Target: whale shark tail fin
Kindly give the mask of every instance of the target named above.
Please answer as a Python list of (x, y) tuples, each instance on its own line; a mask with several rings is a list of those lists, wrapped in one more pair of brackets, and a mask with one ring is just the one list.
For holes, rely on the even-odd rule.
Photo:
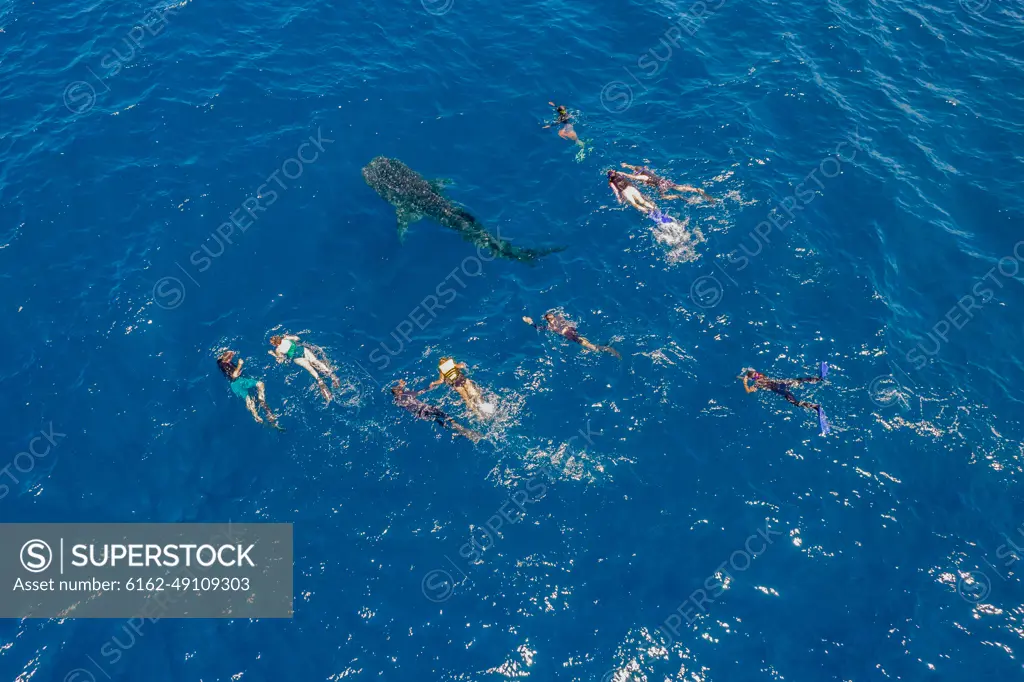
[(522, 247), (517, 247), (508, 242), (502, 242), (502, 248), (496, 251), (498, 255), (520, 262), (531, 263), (539, 259), (548, 255), (566, 250), (567, 246), (557, 246), (538, 249)]

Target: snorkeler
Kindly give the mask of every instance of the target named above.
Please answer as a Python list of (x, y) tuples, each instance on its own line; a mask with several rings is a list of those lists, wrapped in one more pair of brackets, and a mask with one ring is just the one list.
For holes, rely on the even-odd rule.
[(218, 366), (230, 382), (230, 388), (235, 395), (244, 399), (248, 410), (259, 424), (264, 422), (257, 410), (257, 406), (261, 407), (266, 413), (269, 424), (275, 428), (284, 431), (277, 423), (277, 418), (271, 411), (266, 401), (264, 382), (241, 376), (244, 359), (239, 359), (237, 363), (232, 363), (236, 352), (228, 350), (222, 353), (217, 359)]
[(429, 391), (445, 383), (458, 393), (472, 413), (478, 418), (482, 420), (492, 415), (494, 411), (494, 406), (486, 402), (483, 395), (478, 386), (462, 372), (468, 367), (465, 363), (456, 363), (451, 357), (441, 357), (438, 366), (440, 377), (429, 385), (425, 391)]
[(340, 386), (340, 381), (326, 362), (326, 358), (322, 360), (307, 346), (299, 343), (299, 337), (293, 335), (271, 336), (270, 343), (275, 349), (267, 352), (274, 357), (279, 364), (291, 360), (297, 365), (307, 370), (315, 379), (325, 400), (329, 403), (332, 398), (331, 393), (318, 371), (330, 376), (336, 389)]
[(467, 429), (455, 421), (441, 409), (420, 400), (417, 397), (426, 391), (415, 391), (407, 389), (405, 380), (399, 380), (396, 385), (391, 388), (395, 404), (411, 413), (417, 418), (436, 422), (440, 426), (453, 429), (459, 434), (468, 438), (474, 442), (478, 442), (483, 436), (475, 431)]
[(681, 195), (671, 195), (666, 192), (670, 190), (700, 194), (702, 198), (712, 203), (718, 200), (709, 195), (702, 189), (688, 185), (680, 185), (658, 175), (646, 166), (638, 166), (622, 163), (621, 167), (633, 170), (636, 174), (622, 174), (626, 177), (656, 188), (660, 191), (662, 199), (669, 200), (681, 198)]
[(788, 387), (804, 383), (815, 383), (824, 380), (827, 375), (828, 369), (827, 363), (821, 362), (818, 377), (808, 377), (792, 379), (772, 379), (754, 370), (747, 370), (742, 376), (744, 387), (747, 393), (752, 393), (759, 389), (769, 390), (781, 395), (788, 401), (794, 405), (816, 411), (819, 419), (819, 423), (823, 435), (829, 434), (829, 427), (825, 413), (820, 405), (797, 400)]
[(557, 117), (555, 121), (542, 127), (549, 128), (556, 124), (561, 126), (557, 134), (564, 139), (575, 142), (578, 146), (584, 146), (583, 142), (579, 140), (572, 124), (572, 116), (564, 105), (557, 105), (553, 102), (549, 102), (550, 105), (556, 108), (556, 115)]
[(657, 206), (641, 193), (629, 180), (626, 174), (613, 170), (609, 170), (607, 174), (609, 185), (620, 203), (624, 202), (628, 203), (642, 213), (648, 214), (657, 210)]
[(551, 331), (569, 340), (580, 344), (588, 350), (609, 352), (621, 360), (621, 355), (613, 347), (594, 344), (579, 335), (576, 327), (563, 317), (552, 312), (544, 314), (544, 319), (548, 324), (535, 324), (532, 318), (524, 316), (523, 321), (541, 331)]

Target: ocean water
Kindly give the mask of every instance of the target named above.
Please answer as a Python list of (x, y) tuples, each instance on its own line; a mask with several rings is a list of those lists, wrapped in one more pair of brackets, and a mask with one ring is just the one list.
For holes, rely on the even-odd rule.
[[(1022, 213), (1024, 9), (1013, 1), (784, 3), (757, 1), (475, 3), (457, 0), (390, 3), (0, 2), (0, 277), (2, 281), (3, 521), (269, 521), (295, 524), (295, 619), (159, 622), (10, 620), (0, 623), (0, 678), (22, 682), (297, 680), (837, 681), (1021, 679), (1024, 630), (1021, 386), (1024, 301)], [(393, 209), (366, 186), (359, 170), (375, 155), (395, 156), (428, 178), (451, 178), (450, 196), (515, 244), (569, 246), (533, 266), (491, 259), (442, 226), (420, 221), (399, 244)], [(476, 447), (394, 407), (386, 387), (398, 378), (427, 381), (443, 354), (465, 361), (499, 406), (486, 441)], [(702, 187), (720, 203), (660, 202), (687, 230), (661, 234), (639, 213), (616, 206), (602, 174), (610, 167), (647, 162), (673, 179)], [(272, 364), (267, 338), (283, 329), (325, 349), (345, 383), (328, 407), (299, 368)], [(736, 377), (747, 366), (783, 378), (811, 374), (822, 360), (831, 364), (830, 381), (799, 393), (826, 406), (833, 432), (822, 438), (813, 414), (762, 392), (747, 396)], [(214, 365), (217, 350), (238, 349), (289, 429), (283, 435), (254, 423)], [(619, 348), (623, 360), (591, 353), (520, 322), (555, 307), (577, 322), (584, 337)], [(552, 99), (576, 111), (582, 150), (544, 127)], [(15, 459), (41, 430), (55, 441), (43, 456)], [(430, 398), (468, 422), (457, 402), (439, 390)], [(244, 202), (275, 194), (249, 221)], [(431, 294), (445, 303), (425, 314)]]

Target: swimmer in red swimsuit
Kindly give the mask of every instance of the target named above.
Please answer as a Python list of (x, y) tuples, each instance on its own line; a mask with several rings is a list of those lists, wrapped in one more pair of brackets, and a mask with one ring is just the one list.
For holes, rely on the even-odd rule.
[(578, 343), (588, 350), (608, 352), (621, 360), (621, 355), (613, 347), (594, 344), (579, 334), (576, 327), (563, 317), (549, 312), (543, 316), (547, 324), (537, 324), (529, 317), (523, 317), (523, 321), (540, 331), (551, 331), (573, 342)]
[(680, 185), (658, 175), (646, 166), (638, 166), (622, 163), (622, 167), (632, 170), (635, 174), (622, 174), (629, 178), (658, 189), (663, 199), (668, 200), (681, 198), (681, 195), (668, 194), (669, 190), (699, 194), (704, 199), (712, 203), (718, 201), (703, 190), (689, 185)]

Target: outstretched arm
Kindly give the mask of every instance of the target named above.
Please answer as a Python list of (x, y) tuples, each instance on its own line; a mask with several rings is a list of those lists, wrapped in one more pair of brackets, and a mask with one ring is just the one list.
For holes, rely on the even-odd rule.
[(445, 382), (442, 377), (428, 384), (427, 388), (420, 391), (420, 394), (430, 391), (436, 388)]
[(621, 167), (629, 169), (636, 171), (637, 171), (641, 168), (638, 166), (636, 166), (625, 163), (621, 163)]
[(532, 318), (525, 316), (521, 319), (525, 322), (537, 330), (544, 330), (548, 327), (546, 325), (542, 325), (534, 322)]
[(240, 359), (238, 363), (232, 372), (231, 379), (237, 379), (241, 375), (242, 367), (244, 360)]

